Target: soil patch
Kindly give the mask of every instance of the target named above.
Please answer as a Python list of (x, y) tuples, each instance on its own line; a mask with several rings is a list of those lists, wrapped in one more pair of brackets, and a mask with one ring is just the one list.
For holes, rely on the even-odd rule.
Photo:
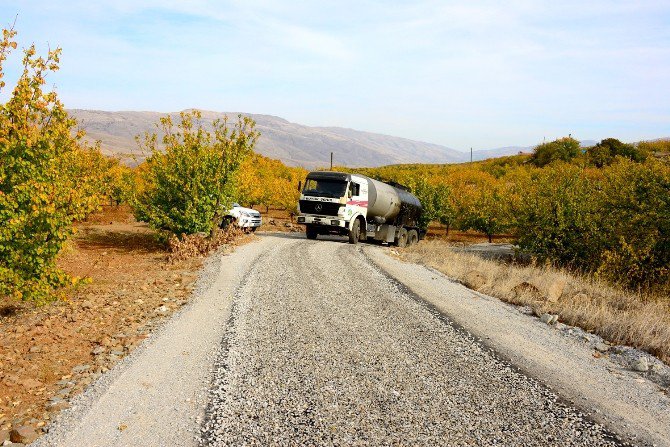
[(0, 432), (21, 426), (31, 426), (39, 431), (56, 411), (67, 407), (69, 399), (77, 394), (135, 347), (162, 321), (187, 302), (202, 262), (201, 257), (168, 263), (167, 253), (147, 226), (134, 220), (127, 207), (109, 207), (76, 226), (77, 232), (60, 254), (59, 265), (71, 275), (91, 278), (91, 283), (66, 291), (67, 299), (40, 307), (21, 302), (0, 302)]

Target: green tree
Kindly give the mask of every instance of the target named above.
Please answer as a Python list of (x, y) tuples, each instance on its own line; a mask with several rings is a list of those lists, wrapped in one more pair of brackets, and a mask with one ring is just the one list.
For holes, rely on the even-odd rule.
[(489, 243), (491, 243), (494, 235), (499, 234), (507, 230), (510, 226), (509, 205), (504, 185), (496, 181), (491, 181), (480, 185), (472, 198), (464, 208), (460, 217), (461, 225), (462, 229), (472, 229), (483, 233), (487, 235)]
[(603, 250), (605, 239), (601, 226), (602, 200), (602, 180), (596, 172), (591, 175), (581, 167), (567, 164), (559, 164), (533, 172), (530, 182), (521, 186), (521, 204), (516, 210), (516, 223), (520, 247), (545, 259), (549, 259), (562, 264), (591, 271), (597, 263), (598, 254)]
[(133, 207), (137, 218), (148, 222), (152, 228), (168, 231), (177, 235), (215, 231), (222, 218), (222, 213), (230, 207), (235, 193), (236, 176), (242, 161), (251, 154), (259, 134), (255, 129), (255, 123), (251, 118), (239, 116), (236, 124), (231, 129), (226, 120), (216, 120), (212, 125), (213, 132), (206, 130), (201, 122), (201, 112), (181, 112), (181, 121), (176, 127), (169, 116), (160, 119), (160, 127), (163, 132), (164, 151), (157, 146), (157, 134), (146, 134), (143, 141), (138, 137), (140, 145), (151, 153), (141, 174), (142, 187), (133, 200)]
[(611, 138), (603, 140), (593, 147), (588, 149), (586, 153), (590, 163), (599, 168), (612, 164), (616, 157), (626, 158), (636, 162), (643, 162), (647, 157), (647, 153), (642, 146), (635, 146), (631, 144), (627, 144), (623, 143), (617, 139)]
[(560, 161), (569, 162), (581, 153), (580, 145), (579, 141), (570, 137), (564, 137), (550, 142), (541, 144), (534, 148), (534, 152), (530, 159), (532, 163), (539, 167), (545, 166), (555, 161)]
[[(47, 74), (58, 69), (60, 49), (50, 51), (46, 58), (37, 56), (35, 46), (24, 49), (23, 70), (7, 102), (0, 107), (0, 295), (40, 302), (55, 298), (55, 289), (71, 281), (69, 277), (57, 268), (55, 260), (63, 244), (72, 233), (72, 221), (83, 218), (98, 207), (103, 194), (102, 157), (97, 149), (87, 147), (82, 141), (83, 134), (75, 131), (76, 122), (70, 118), (55, 93), (43, 91)], [(2, 64), (17, 45), (13, 39), (16, 33), (12, 30), (4, 30), (0, 47), (0, 89), (5, 87)]]
[(639, 288), (651, 288), (655, 285), (666, 285), (670, 280), (670, 167), (658, 161), (652, 160), (645, 163), (637, 163), (627, 159), (620, 159), (604, 170), (603, 193), (603, 207), (601, 229), (607, 238), (603, 252), (599, 256), (598, 274), (613, 282), (622, 283), (628, 287)]

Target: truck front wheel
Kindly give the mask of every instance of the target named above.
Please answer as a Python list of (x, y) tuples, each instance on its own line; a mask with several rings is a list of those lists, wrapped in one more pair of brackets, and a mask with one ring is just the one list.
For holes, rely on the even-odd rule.
[(318, 234), (316, 230), (311, 225), (307, 225), (306, 228), (306, 235), (307, 239), (312, 239), (312, 240), (316, 239)]
[(353, 244), (357, 244), (360, 238), (360, 221), (356, 218), (351, 225), (351, 229), (349, 231), (349, 243)]

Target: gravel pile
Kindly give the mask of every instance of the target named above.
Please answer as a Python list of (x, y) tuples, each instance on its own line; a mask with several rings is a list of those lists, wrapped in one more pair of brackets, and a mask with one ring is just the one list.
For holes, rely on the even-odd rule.
[(203, 445), (581, 445), (597, 446), (620, 445), (606, 430), (586, 419), (580, 412), (563, 404), (550, 390), (504, 363), (468, 335), (445, 321), (371, 266), (358, 247), (339, 242), (284, 239), (258, 261), (236, 294), (215, 377), (202, 438)]

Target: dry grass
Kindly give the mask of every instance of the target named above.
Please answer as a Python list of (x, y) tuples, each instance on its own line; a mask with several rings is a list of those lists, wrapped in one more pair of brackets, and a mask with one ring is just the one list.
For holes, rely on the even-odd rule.
[[(455, 279), (466, 281), (469, 273), (476, 271), (486, 279), (476, 290), (513, 304), (530, 306), (536, 314), (549, 313), (558, 314), (561, 322), (582, 328), (599, 335), (612, 343), (632, 346), (648, 351), (670, 365), (670, 301), (668, 297), (637, 294), (617, 289), (590, 278), (579, 276), (550, 267), (526, 266), (511, 265), (483, 259), (477, 255), (454, 252), (446, 242), (434, 240), (421, 243), (402, 251), (401, 255), (405, 260), (424, 264), (434, 268)], [(553, 287), (555, 293), (552, 300), (550, 291)]]

